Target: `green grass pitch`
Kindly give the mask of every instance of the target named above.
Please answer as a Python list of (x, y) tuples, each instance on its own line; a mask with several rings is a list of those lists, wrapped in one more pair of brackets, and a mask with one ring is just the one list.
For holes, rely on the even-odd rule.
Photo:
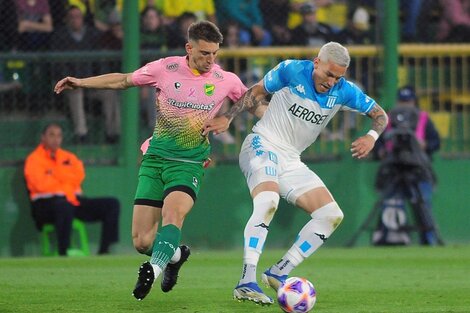
[[(19, 312), (174, 312), (189, 313), (251, 312), (282, 312), (277, 304), (267, 307), (258, 306), (250, 302), (239, 302), (232, 299), (232, 291), (240, 275), (242, 251), (210, 251), (193, 249), (191, 257), (181, 270), (178, 285), (169, 294), (161, 292), (158, 279), (149, 295), (142, 301), (135, 300), (131, 295), (140, 263), (146, 260), (144, 256), (134, 255), (95, 257), (51, 258), (18, 258), (0, 259), (0, 313)], [(439, 312), (470, 313), (470, 246), (448, 246), (435, 248), (417, 247), (387, 248), (364, 247), (349, 249), (324, 247), (293, 271), (292, 276), (303, 276), (312, 281), (317, 291), (317, 302), (312, 312), (354, 313), (358, 312), (385, 313), (426, 313)], [(268, 249), (262, 256), (259, 266), (258, 275), (268, 266), (277, 261), (284, 251)], [(268, 295), (275, 297), (273, 290), (263, 288)]]

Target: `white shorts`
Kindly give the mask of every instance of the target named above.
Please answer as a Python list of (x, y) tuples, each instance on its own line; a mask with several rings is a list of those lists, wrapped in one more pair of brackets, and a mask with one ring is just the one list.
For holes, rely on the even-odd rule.
[(242, 171), (245, 176), (250, 192), (260, 183), (270, 181), (276, 182), (279, 186), (280, 190), (280, 195), (290, 203), (295, 204), (296, 200), (303, 194), (308, 191), (320, 187), (326, 187), (323, 181), (311, 170), (302, 162), (299, 155), (288, 153), (278, 148), (260, 135), (251, 133), (247, 136), (242, 145), (239, 157), (239, 164)]

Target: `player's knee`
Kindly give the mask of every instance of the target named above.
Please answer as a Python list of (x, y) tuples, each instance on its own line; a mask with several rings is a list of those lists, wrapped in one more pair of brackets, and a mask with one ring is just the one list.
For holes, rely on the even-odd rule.
[(342, 211), (338, 205), (337, 202), (331, 202), (326, 205), (314, 211), (310, 216), (314, 219), (328, 221), (334, 229), (337, 228), (342, 221), (344, 217), (344, 215)]
[(254, 197), (253, 201), (254, 207), (253, 215), (259, 216), (266, 224), (269, 224), (273, 218), (276, 211), (278, 207), (280, 197), (278, 193), (271, 191), (263, 191)]

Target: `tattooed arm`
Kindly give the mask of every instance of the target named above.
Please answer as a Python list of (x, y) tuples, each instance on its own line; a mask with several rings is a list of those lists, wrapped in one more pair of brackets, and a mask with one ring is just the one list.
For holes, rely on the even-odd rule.
[(244, 111), (248, 111), (253, 114), (259, 118), (261, 118), (267, 108), (268, 102), (265, 98), (268, 94), (264, 88), (262, 80), (260, 82), (251, 87), (235, 104), (233, 104), (229, 111), (223, 114), (227, 119), (231, 122), (235, 116)]
[(388, 117), (385, 111), (376, 103), (373, 108), (369, 111), (367, 115), (372, 119), (372, 129), (365, 135), (358, 138), (351, 144), (351, 148), (352, 156), (359, 159), (365, 158), (373, 148), (377, 139), (387, 126), (388, 122)]
[(264, 88), (263, 81), (260, 81), (249, 89), (237, 102), (233, 104), (229, 110), (221, 115), (212, 119), (205, 121), (202, 135), (207, 135), (211, 131), (216, 134), (226, 131), (234, 117), (235, 117), (240, 113), (244, 111), (248, 111), (259, 118), (261, 118), (266, 110), (269, 102), (266, 100), (267, 92)]

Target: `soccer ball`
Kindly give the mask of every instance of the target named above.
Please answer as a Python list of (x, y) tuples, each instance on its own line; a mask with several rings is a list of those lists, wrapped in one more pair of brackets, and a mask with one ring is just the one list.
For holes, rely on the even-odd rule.
[(281, 308), (284, 312), (293, 313), (302, 313), (309, 312), (313, 307), (316, 301), (316, 292), (312, 283), (304, 278), (294, 277), (290, 277), (280, 286), (277, 292), (277, 296), (278, 302)]

